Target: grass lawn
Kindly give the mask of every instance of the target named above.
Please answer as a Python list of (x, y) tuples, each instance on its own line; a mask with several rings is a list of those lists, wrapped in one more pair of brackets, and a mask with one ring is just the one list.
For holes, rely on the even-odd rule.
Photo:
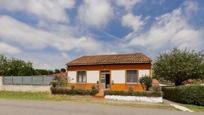
[(0, 91), (0, 99), (10, 99), (27, 100), (32, 100), (49, 101), (61, 101), (68, 102), (85, 103), (90, 103), (103, 104), (113, 106), (121, 106), (128, 107), (145, 108), (149, 108), (162, 109), (166, 109), (175, 110), (174, 108), (167, 104), (162, 103), (154, 104), (150, 103), (136, 102), (131, 102), (119, 101), (115, 101), (107, 100), (103, 98), (99, 98), (91, 96), (77, 96), (59, 95), (52, 95), (49, 93), (39, 93), (21, 92), (16, 92), (4, 91)]
[(182, 106), (184, 106), (194, 111), (199, 112), (204, 112), (204, 106), (191, 105), (187, 104), (182, 104)]

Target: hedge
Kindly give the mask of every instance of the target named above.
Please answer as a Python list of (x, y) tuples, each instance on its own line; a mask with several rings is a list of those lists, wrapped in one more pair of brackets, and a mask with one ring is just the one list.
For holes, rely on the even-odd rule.
[(98, 93), (98, 89), (94, 88), (90, 89), (92, 90), (77, 89), (72, 88), (74, 89), (70, 89), (62, 87), (51, 87), (51, 92), (52, 94), (56, 94), (71, 95), (96, 95)]
[(189, 86), (185, 86), (169, 87), (163, 87), (162, 89), (164, 97), (165, 98), (169, 100), (181, 103), (187, 104), (191, 104), (204, 106), (204, 86), (198, 85), (193, 85)]
[(161, 97), (162, 95), (162, 93), (160, 92), (146, 91), (136, 91), (138, 92), (134, 91), (115, 91), (107, 90), (109, 91), (105, 91), (105, 95), (114, 95), (129, 96), (140, 96), (155, 97)]

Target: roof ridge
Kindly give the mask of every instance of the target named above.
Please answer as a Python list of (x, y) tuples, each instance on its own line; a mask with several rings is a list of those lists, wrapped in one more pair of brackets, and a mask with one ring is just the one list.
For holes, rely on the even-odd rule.
[(131, 63), (129, 64), (136, 63), (151, 63), (151, 58), (146, 55), (145, 54), (141, 52), (137, 52), (137, 53), (116, 54), (104, 55), (92, 55), (82, 56), (69, 62), (69, 63), (66, 64), (69, 65), (89, 65), (106, 64), (124, 64)]
[[(125, 55), (130, 55), (139, 54), (143, 54), (144, 56), (144, 53), (140, 52), (136, 52), (134, 53), (126, 53), (112, 54), (102, 54), (90, 55), (86, 55), (82, 56), (82, 57), (95, 56), (112, 56)], [(81, 58), (81, 57), (80, 57), (80, 58)]]

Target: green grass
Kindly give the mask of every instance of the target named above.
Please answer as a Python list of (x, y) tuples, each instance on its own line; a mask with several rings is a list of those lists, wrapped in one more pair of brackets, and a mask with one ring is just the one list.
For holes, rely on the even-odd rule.
[(119, 101), (115, 101), (107, 100), (103, 98), (98, 98), (91, 96), (80, 96), (56, 95), (52, 95), (49, 93), (40, 93), (22, 92), (18, 92), (4, 91), (0, 91), (0, 99), (9, 99), (26, 100), (32, 100), (49, 101), (61, 101), (68, 102), (85, 103), (89, 103), (102, 104), (112, 106), (132, 107), (139, 108), (147, 108), (164, 109), (168, 109), (173, 110), (174, 108), (168, 105), (163, 103), (155, 104), (148, 103), (136, 102), (131, 102)]
[(204, 112), (204, 106), (191, 105), (187, 104), (181, 104), (184, 106), (196, 112)]
[(0, 98), (5, 99), (20, 99), (35, 100), (47, 100), (49, 97), (49, 93), (40, 92), (38, 93), (24, 92), (19, 92), (5, 91), (1, 91), (0, 94)]

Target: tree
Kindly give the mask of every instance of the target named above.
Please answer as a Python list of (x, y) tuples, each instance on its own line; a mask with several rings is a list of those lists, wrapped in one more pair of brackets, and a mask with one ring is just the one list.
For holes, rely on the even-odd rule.
[(11, 59), (7, 58), (6, 56), (0, 55), (0, 75), (9, 76), (29, 76), (34, 75), (35, 71), (35, 69), (33, 67), (31, 62), (26, 62), (22, 60), (13, 58)]
[(169, 52), (161, 54), (158, 56), (153, 65), (154, 77), (158, 78), (162, 78), (166, 80), (168, 80), (172, 82), (177, 86), (177, 85), (181, 85), (183, 81), (190, 79), (203, 79), (204, 77), (204, 54), (201, 52), (197, 52), (193, 50), (189, 50), (185, 49), (186, 50), (182, 50), (175, 48)]
[(61, 71), (63, 73), (67, 72), (66, 71), (66, 69), (65, 68), (61, 68), (60, 72)]
[(34, 71), (33, 66), (32, 68), (32, 63), (30, 62), (26, 62), (22, 60), (16, 59), (12, 58), (14, 59), (9, 59), (8, 58), (7, 63), (5, 67), (4, 75), (7, 76), (29, 76), (33, 75)]
[(5, 56), (1, 55), (0, 56), (0, 75), (4, 75), (7, 67), (7, 58)]
[(55, 74), (58, 73), (60, 73), (60, 70), (59, 69), (55, 69)]
[(52, 70), (40, 69), (35, 69), (35, 75), (49, 75), (53, 74), (53, 71)]
[(48, 70), (48, 75), (51, 75), (55, 73), (51, 70)]
[[(7, 58), (6, 56), (0, 55), (0, 77), (1, 75), (8, 76), (23, 76), (40, 75), (52, 75), (54, 72), (52, 70), (40, 69), (34, 69), (32, 64), (31, 62), (27, 62), (22, 60), (13, 58), (11, 59)], [(59, 70), (56, 71), (60, 72)]]
[(140, 78), (140, 82), (141, 84), (146, 86), (146, 87), (147, 92), (152, 85), (152, 78), (148, 76), (143, 76), (145, 77)]

